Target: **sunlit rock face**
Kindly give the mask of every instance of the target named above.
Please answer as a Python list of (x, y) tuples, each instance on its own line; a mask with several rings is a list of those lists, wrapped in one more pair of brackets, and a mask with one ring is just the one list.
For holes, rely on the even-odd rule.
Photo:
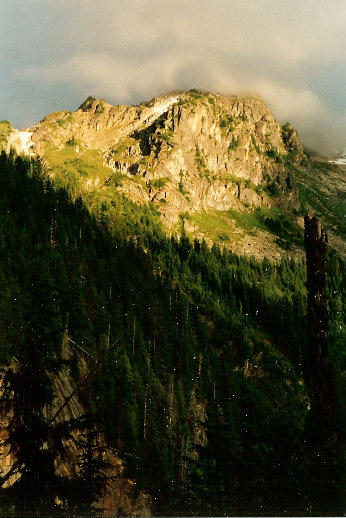
[[(101, 99), (88, 98), (75, 112), (63, 111), (49, 114), (33, 127), (22, 131), (14, 130), (8, 121), (0, 122), (0, 145), (8, 151), (13, 146), (17, 152), (37, 156), (49, 177), (59, 185), (68, 188), (73, 197), (84, 191), (90, 196), (110, 203), (117, 191), (136, 203), (149, 205), (158, 213), (168, 233), (179, 233), (183, 228), (195, 237), (211, 242), (221, 236), (223, 245), (238, 253), (279, 260), (283, 252), (271, 229), (265, 229), (260, 223), (255, 231), (249, 231), (249, 219), (240, 221), (234, 214), (252, 215), (256, 209), (271, 211), (280, 210), (294, 220), (299, 209), (298, 193), (294, 177), (297, 169), (311, 170), (311, 164), (300, 143), (295, 129), (289, 124), (282, 126), (276, 121), (265, 102), (257, 95), (224, 96), (196, 90), (185, 92), (172, 92), (136, 106), (112, 105)], [(209, 215), (209, 234), (201, 215)]]
[(193, 90), (188, 92), (177, 92), (159, 97), (138, 106), (111, 106), (104, 101), (88, 98), (75, 113), (61, 112), (50, 114), (32, 129), (33, 147), (37, 154), (44, 155), (48, 145), (59, 149), (72, 143), (77, 154), (88, 148), (102, 150), (104, 165), (132, 180), (144, 180), (136, 185), (125, 181), (120, 188), (136, 201), (145, 202), (150, 200), (161, 213), (164, 223), (169, 227), (176, 224), (182, 212), (237, 209), (245, 204), (251, 207), (265, 206), (269, 207), (274, 203), (262, 187), (274, 181), (281, 187), (276, 195), (284, 195), (281, 201), (297, 205), (296, 194), (292, 188), (287, 188), (287, 170), (283, 159), (289, 153), (293, 154), (297, 162), (302, 159), (303, 151), (295, 131), (291, 126), (282, 128), (274, 119), (269, 109), (261, 98), (255, 95), (235, 96), (222, 96)]

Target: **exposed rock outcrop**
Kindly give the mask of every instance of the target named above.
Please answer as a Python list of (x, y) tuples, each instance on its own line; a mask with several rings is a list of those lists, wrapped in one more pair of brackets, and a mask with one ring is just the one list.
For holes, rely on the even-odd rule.
[[(100, 149), (104, 155), (103, 164), (131, 180), (135, 177), (144, 180), (142, 185), (138, 182), (136, 200), (151, 201), (162, 214), (164, 223), (169, 226), (176, 225), (181, 212), (236, 209), (240, 210), (244, 204), (253, 207), (272, 205), (273, 201), (266, 186), (272, 187), (276, 198), (274, 204), (287, 203), (288, 198), (291, 207), (297, 207), (298, 202), (294, 186), (289, 185), (288, 172), (284, 159), (290, 152), (296, 163), (301, 163), (305, 156), (295, 131), (289, 124), (281, 128), (262, 99), (255, 95), (225, 97), (193, 90), (188, 92), (169, 94), (137, 106), (112, 106), (104, 101), (88, 98), (75, 113), (61, 112), (50, 114), (31, 129), (35, 152), (42, 156), (50, 148), (61, 149), (68, 145), (73, 146), (77, 154), (87, 149)], [(119, 188), (131, 197), (133, 191), (128, 180)]]
[[(178, 233), (184, 220), (185, 229), (197, 237), (213, 238), (195, 221), (199, 214), (219, 213), (221, 219), (227, 212), (230, 228), (223, 243), (237, 253), (248, 253), (251, 241), (251, 255), (263, 257), (264, 252), (275, 260), (282, 256), (282, 248), (273, 240), (271, 232), (259, 226), (256, 231), (261, 237), (255, 243), (253, 233), (249, 240), (247, 228), (239, 228), (239, 220), (232, 218), (232, 213), (252, 214), (257, 208), (269, 209), (277, 207), (294, 220), (299, 209), (298, 193), (294, 173), (299, 169), (311, 170), (311, 164), (300, 143), (296, 132), (290, 124), (279, 126), (262, 98), (256, 95), (225, 96), (194, 90), (186, 92), (172, 92), (136, 106), (112, 106), (103, 100), (89, 97), (75, 112), (62, 111), (49, 114), (41, 122), (23, 132), (12, 133), (4, 139), (7, 147), (15, 141), (23, 141), (28, 152), (38, 155), (46, 173), (60, 185), (67, 185), (74, 192), (95, 191), (108, 202), (116, 190), (137, 203), (154, 205), (169, 233)], [(238, 228), (235, 242), (232, 236), (234, 223)], [(216, 235), (224, 235), (221, 229)], [(188, 222), (186, 215), (192, 216)]]
[[(109, 447), (104, 436), (101, 432), (96, 435), (98, 450), (101, 454), (106, 466), (105, 474), (105, 486), (99, 501), (94, 503), (95, 508), (100, 509), (100, 515), (107, 516), (126, 515), (147, 517), (151, 516), (152, 503), (149, 494), (141, 490), (137, 495), (134, 482), (125, 476), (125, 462), (114, 449)], [(62, 423), (80, 418), (86, 410), (79, 399), (79, 385), (88, 372), (87, 364), (83, 359), (83, 355), (79, 355), (79, 362), (81, 374), (80, 379), (76, 382), (71, 376), (68, 366), (64, 365), (58, 373), (52, 378), (55, 396), (53, 405), (46, 410), (48, 424), (55, 421)], [(79, 432), (73, 432), (73, 440), (66, 440), (64, 444), (65, 448), (63, 459), (58, 459), (56, 466), (56, 473), (73, 479), (78, 473), (78, 457), (80, 453), (78, 446)], [(2, 476), (6, 477), (15, 463), (15, 459), (9, 445), (0, 445), (0, 468)], [(12, 413), (11, 402), (2, 403), (0, 418), (0, 442), (6, 441)], [(72, 342), (66, 333), (63, 342), (63, 356), (65, 361), (70, 359), (72, 355)], [(8, 487), (15, 483), (20, 475), (16, 473), (5, 482), (4, 487)], [(0, 378), (0, 394), (2, 397), (1, 388), (2, 380)]]

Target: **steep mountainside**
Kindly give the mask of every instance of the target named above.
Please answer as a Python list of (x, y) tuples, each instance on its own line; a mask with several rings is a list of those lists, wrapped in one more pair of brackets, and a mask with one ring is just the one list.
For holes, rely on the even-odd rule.
[[(49, 115), (32, 128), (21, 132), (13, 131), (4, 120), (0, 128), (3, 144), (9, 150), (11, 146), (41, 157), (50, 177), (61, 185), (67, 185), (74, 190), (75, 195), (97, 193), (98, 202), (109, 204), (115, 192), (124, 194), (137, 203), (150, 204), (158, 213), (168, 232), (175, 234), (185, 228), (192, 236), (218, 242), (238, 253), (278, 259), (286, 252), (301, 258), (302, 238), (301, 206), (297, 186), (313, 183), (316, 173), (314, 166), (305, 154), (295, 131), (289, 124), (279, 125), (262, 99), (255, 95), (228, 97), (192, 90), (188, 92), (175, 92), (136, 106), (111, 106), (102, 100), (87, 99), (76, 112), (58, 112)], [(319, 191), (319, 196), (325, 197), (324, 191)]]
[[(320, 314), (327, 315), (324, 299), (328, 300), (329, 323), (315, 325), (314, 303), (309, 302), (303, 252), (301, 217), (307, 210), (321, 214), (334, 247), (340, 249), (342, 234), (341, 193), (344, 181), (337, 166), (307, 157), (292, 126), (277, 124), (262, 100), (255, 96), (227, 97), (194, 91), (170, 94), (136, 107), (108, 106), (104, 101), (89, 99), (76, 111), (51, 114), (31, 129), (16, 131), (6, 120), (0, 123), (0, 165), (0, 384), (1, 388), (0, 511), (3, 515), (86, 516), (103, 508), (108, 515), (193, 515), (214, 516), (333, 515), (341, 512), (343, 483), (340, 448), (345, 401), (342, 382), (345, 374), (343, 304), (343, 262), (334, 249), (327, 257), (327, 284), (309, 294), (321, 302)], [(320, 438), (314, 393), (320, 379), (329, 380), (334, 409)], [(323, 332), (323, 353), (312, 350)], [(332, 367), (330, 378), (323, 376), (326, 364)], [(328, 248), (323, 236), (321, 250)]]

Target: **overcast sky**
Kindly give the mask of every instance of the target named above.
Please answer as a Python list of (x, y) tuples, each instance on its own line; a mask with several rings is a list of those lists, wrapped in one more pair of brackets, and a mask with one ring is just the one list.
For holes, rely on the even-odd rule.
[(74, 110), (90, 95), (104, 98), (111, 104), (135, 104), (171, 90), (197, 88), (228, 94), (252, 90), (262, 95), (280, 123), (289, 121), (295, 125), (304, 143), (325, 152), (334, 149), (343, 150), (345, 143), (346, 103), (345, 96), (346, 74), (345, 54), (346, 1), (342, 0), (226, 0), (0, 0), (0, 119), (9, 119), (16, 128), (29, 127), (49, 112), (66, 109)]

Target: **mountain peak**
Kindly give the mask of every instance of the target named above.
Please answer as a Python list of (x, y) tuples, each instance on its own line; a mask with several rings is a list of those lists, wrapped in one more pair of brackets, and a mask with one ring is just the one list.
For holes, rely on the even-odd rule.
[(90, 112), (95, 114), (104, 112), (105, 106), (110, 107), (110, 105), (103, 99), (96, 99), (92, 96), (88, 96), (88, 98), (82, 103), (78, 109), (84, 112)]
[[(301, 145), (296, 130), (289, 124), (282, 126), (275, 120), (269, 108), (261, 97), (252, 93), (227, 96), (206, 91), (193, 89), (188, 91), (173, 91), (143, 102), (137, 106), (111, 105), (104, 100), (89, 96), (75, 112), (63, 111), (50, 114), (23, 135), (16, 135), (4, 125), (4, 139), (15, 146), (17, 141), (30, 147), (30, 151), (45, 158), (49, 174), (63, 184), (73, 177), (73, 182), (78, 190), (95, 191), (98, 197), (110, 198), (117, 190), (137, 203), (150, 205), (159, 214), (169, 233), (179, 232), (182, 226), (194, 236), (219, 240), (236, 251), (279, 258), (283, 251), (262, 223), (250, 219), (254, 211), (261, 211), (263, 221), (270, 217), (277, 218), (280, 211), (292, 218), (300, 210), (295, 178), (300, 170), (311, 171), (311, 164)], [(248, 231), (251, 225), (257, 225), (256, 230)]]

